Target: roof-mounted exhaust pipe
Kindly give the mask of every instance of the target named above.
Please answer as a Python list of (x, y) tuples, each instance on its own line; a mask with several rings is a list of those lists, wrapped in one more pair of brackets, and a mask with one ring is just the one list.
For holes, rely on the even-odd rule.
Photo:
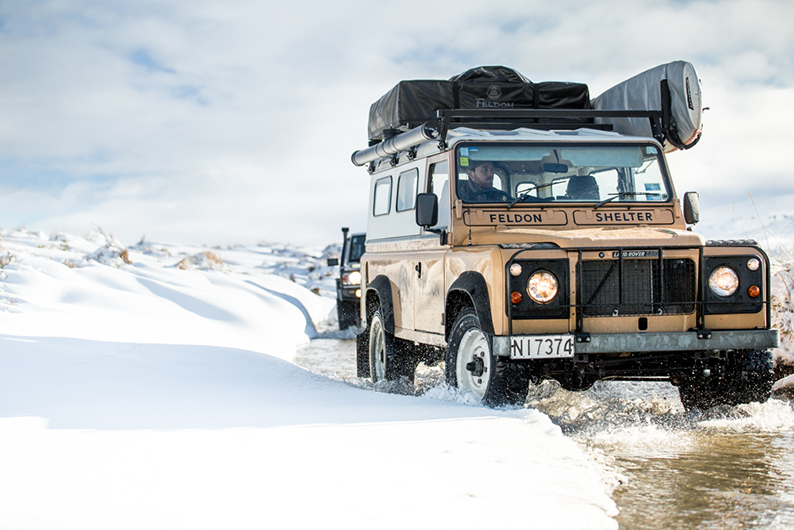
[(434, 121), (429, 121), (421, 125), (377, 144), (366, 149), (354, 152), (351, 157), (352, 163), (357, 166), (362, 166), (368, 163), (390, 155), (396, 154), (402, 151), (418, 145), (426, 141), (436, 139), (440, 133), (440, 126), (438, 122)]

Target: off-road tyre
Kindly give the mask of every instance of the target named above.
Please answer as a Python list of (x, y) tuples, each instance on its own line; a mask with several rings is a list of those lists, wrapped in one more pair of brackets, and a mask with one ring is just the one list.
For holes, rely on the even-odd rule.
[(734, 359), (728, 371), (723, 376), (706, 379), (690, 378), (683, 380), (679, 386), (679, 394), (683, 407), (688, 410), (702, 410), (721, 405), (735, 405), (756, 402), (765, 402), (769, 399), (774, 381), (773, 361), (771, 352), (767, 350), (740, 350), (734, 354)]
[(770, 397), (772, 387), (774, 383), (774, 365), (771, 351), (767, 350), (758, 349), (754, 350), (743, 350), (737, 353), (737, 364), (740, 371), (735, 381), (734, 388), (735, 399), (737, 403), (766, 402)]
[(416, 364), (406, 341), (399, 339), (386, 330), (382, 311), (380, 307), (370, 317), (368, 325), (368, 342), (370, 373), (370, 378), (373, 383), (377, 383), (381, 381), (395, 381), (404, 378), (413, 383)]
[(474, 308), (465, 308), (458, 315), (453, 325), (449, 338), (445, 359), (445, 377), (448, 385), (459, 389), (461, 393), (474, 397), (476, 401), (490, 407), (509, 405), (520, 405), (524, 403), (528, 392), (529, 376), (525, 368), (505, 358), (492, 355), (492, 338), (483, 331), (478, 317)]

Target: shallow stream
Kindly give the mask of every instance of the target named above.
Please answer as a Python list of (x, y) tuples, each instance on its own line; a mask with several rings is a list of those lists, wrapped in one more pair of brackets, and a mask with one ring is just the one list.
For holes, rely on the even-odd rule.
[[(755, 404), (713, 409), (703, 414), (683, 411), (676, 389), (666, 383), (599, 383), (586, 392), (575, 393), (564, 391), (553, 381), (531, 388), (526, 405), (544, 412), (605, 469), (605, 480), (620, 511), (617, 519), (621, 528), (632, 529), (692, 528), (705, 529), (745, 528), (794, 528), (794, 412), (790, 403), (773, 399), (762, 405)], [(372, 383), (355, 377), (355, 341), (336, 338), (346, 336), (327, 333), (299, 352), (296, 363), (314, 372), (364, 388), (372, 388)], [(416, 387), (418, 394), (443, 383), (442, 370), (419, 367)]]

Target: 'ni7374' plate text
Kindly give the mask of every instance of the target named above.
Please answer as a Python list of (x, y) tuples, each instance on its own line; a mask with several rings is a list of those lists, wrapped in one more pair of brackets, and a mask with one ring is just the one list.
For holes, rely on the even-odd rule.
[(557, 335), (521, 336), (511, 337), (510, 357), (513, 359), (536, 359), (559, 358), (569, 358), (574, 356), (574, 335), (570, 334)]

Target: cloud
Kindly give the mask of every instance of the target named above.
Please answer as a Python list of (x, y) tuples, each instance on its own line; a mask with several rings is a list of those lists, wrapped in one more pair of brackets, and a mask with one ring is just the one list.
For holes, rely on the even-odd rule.
[(772, 118), (792, 95), (794, 68), (792, 64), (794, 9), (787, 1), (602, 2), (474, 1), (376, 3), (351, 0), (337, 3), (185, 0), (132, 2), (46, 0), (0, 5), (0, 71), (4, 77), (0, 100), (0, 225), (83, 232), (94, 222), (119, 235), (210, 244), (267, 240), (290, 240), (316, 244), (337, 240), (338, 225), (365, 226), (367, 174), (349, 163), (350, 152), (365, 147), (368, 106), (401, 79), (447, 78), (480, 63), (512, 65), (533, 80), (569, 80), (589, 83), (593, 95), (640, 71), (676, 59), (692, 60), (703, 80), (706, 105), (710, 105), (703, 142), (691, 151), (670, 156), (681, 188), (697, 187), (703, 197), (712, 191), (766, 189), (779, 183), (783, 171), (771, 153), (783, 149), (789, 131)]

